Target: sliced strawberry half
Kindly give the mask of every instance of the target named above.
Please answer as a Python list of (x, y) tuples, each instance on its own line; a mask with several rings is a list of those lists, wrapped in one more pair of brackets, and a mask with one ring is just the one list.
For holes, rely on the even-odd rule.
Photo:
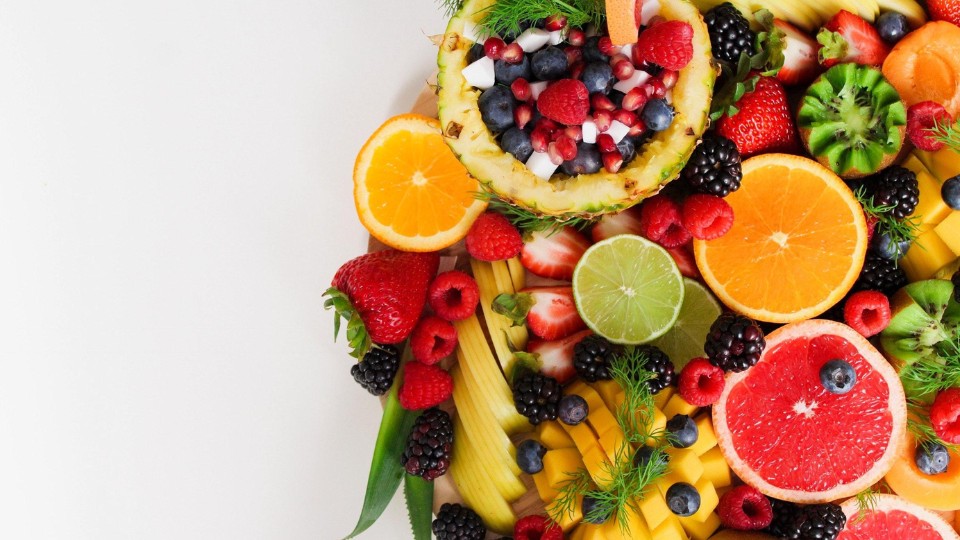
[(679, 247), (673, 248), (667, 248), (666, 250), (674, 260), (677, 265), (679, 270), (683, 276), (693, 279), (700, 280), (702, 276), (696, 264), (696, 261), (692, 249), (692, 244), (688, 243)]
[(590, 242), (580, 233), (572, 227), (564, 227), (555, 232), (549, 231), (532, 232), (525, 240), (520, 255), (520, 262), (527, 270), (536, 275), (547, 278), (568, 281), (572, 279), (574, 268), (584, 253), (590, 246)]
[(622, 234), (627, 234), (642, 235), (643, 229), (640, 219), (640, 215), (639, 206), (635, 206), (621, 212), (614, 214), (604, 214), (591, 230), (591, 236), (594, 243)]
[(584, 330), (559, 340), (550, 341), (538, 340), (532, 340), (528, 343), (527, 352), (536, 356), (540, 372), (555, 379), (563, 385), (577, 375), (574, 366), (574, 346), (593, 332), (589, 330)]
[(493, 310), (508, 317), (517, 325), (525, 323), (533, 334), (544, 340), (551, 341), (564, 338), (587, 327), (578, 314), (573, 297), (572, 287), (534, 287), (526, 288), (515, 294), (501, 294), (493, 300)]
[(850, 62), (879, 67), (890, 52), (889, 46), (884, 42), (876, 29), (866, 20), (846, 10), (841, 10), (828, 21), (817, 35), (817, 40), (821, 46), (818, 53), (818, 57), (821, 64), (828, 68), (839, 63)]
[(820, 72), (821, 68), (818, 61), (818, 53), (819, 45), (813, 38), (786, 21), (774, 19), (773, 24), (776, 29), (783, 33), (782, 39), (784, 62), (776, 77), (786, 85), (794, 85), (810, 83)]

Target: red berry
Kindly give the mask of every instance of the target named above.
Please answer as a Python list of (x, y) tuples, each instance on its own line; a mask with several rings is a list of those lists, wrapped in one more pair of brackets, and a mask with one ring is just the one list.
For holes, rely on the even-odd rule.
[(433, 365), (453, 353), (458, 341), (456, 329), (451, 323), (437, 316), (426, 316), (420, 320), (411, 335), (410, 344), (414, 357), (419, 361), (428, 365)]
[(910, 106), (907, 113), (907, 132), (911, 141), (916, 147), (926, 151), (936, 151), (944, 148), (944, 143), (936, 139), (935, 135), (932, 131), (937, 125), (946, 126), (953, 124), (953, 119), (947, 110), (941, 105), (933, 101), (923, 101)]
[(628, 111), (624, 109), (619, 109), (614, 112), (614, 120), (615, 120), (627, 126), (627, 127), (631, 127), (639, 120), (637, 116), (634, 112)]
[(483, 47), (485, 56), (494, 60), (498, 60), (502, 58), (503, 53), (507, 46), (505, 42), (501, 38), (495, 37), (485, 39)]
[(760, 530), (769, 526), (773, 519), (772, 506), (768, 498), (751, 486), (741, 485), (726, 492), (720, 499), (717, 510), (721, 523), (728, 528), (738, 530)]
[(689, 63), (693, 56), (693, 28), (689, 23), (672, 20), (651, 26), (640, 34), (634, 49), (643, 60), (656, 64), (670, 70), (679, 71)]
[(582, 59), (582, 48), (577, 46), (572, 46), (572, 45), (564, 48), (563, 50), (567, 58), (568, 65), (572, 66), (578, 62)]
[(598, 41), (597, 46), (598, 50), (604, 55), (610, 57), (614, 56), (620, 52), (621, 48), (613, 44), (612, 39), (608, 36), (602, 36)]
[(547, 17), (544, 22), (546, 30), (550, 31), (554, 31), (561, 30), (567, 26), (567, 17), (562, 15), (557, 14), (555, 15), (551, 15)]
[(873, 237), (875, 233), (876, 227), (880, 220), (877, 217), (866, 212), (864, 212), (865, 219), (866, 223), (867, 233), (867, 240), (868, 246), (872, 241)]
[(657, 195), (644, 202), (641, 208), (641, 224), (645, 237), (667, 248), (674, 248), (688, 243), (692, 238), (689, 232), (683, 227), (680, 207), (671, 199), (662, 195)]
[(512, 93), (517, 100), (522, 102), (526, 101), (532, 97), (532, 91), (529, 82), (521, 76), (513, 81), (510, 86)]
[(564, 161), (572, 160), (576, 157), (578, 152), (576, 142), (571, 138), (563, 134), (555, 141), (557, 149)]
[(845, 302), (843, 311), (845, 323), (865, 337), (871, 337), (883, 331), (891, 321), (891, 310), (888, 297), (879, 291), (866, 290), (854, 293)]
[(474, 313), (479, 301), (479, 287), (473, 278), (464, 272), (454, 270), (439, 274), (428, 287), (428, 303), (432, 310), (443, 319), (450, 321), (464, 320)]
[(599, 92), (598, 92), (590, 96), (591, 106), (593, 110), (605, 110), (612, 111), (616, 109), (616, 107), (610, 99), (605, 95)]
[(606, 133), (600, 133), (596, 138), (596, 143), (599, 149), (602, 153), (612, 152), (618, 149), (614, 140), (612, 136)]
[(533, 114), (533, 109), (531, 105), (526, 103), (521, 103), (514, 108), (514, 120), (517, 127), (522, 129), (531, 121)]
[(634, 75), (636, 69), (631, 60), (622, 55), (618, 55), (618, 57), (610, 62), (613, 69), (614, 76), (619, 80), (625, 80)]
[(634, 111), (641, 110), (649, 99), (645, 91), (642, 87), (637, 87), (628, 91), (624, 97), (621, 103), (622, 108), (629, 111)]
[(518, 43), (514, 42), (504, 47), (502, 55), (502, 59), (508, 63), (513, 64), (518, 64), (523, 61), (524, 51)]
[(550, 85), (541, 93), (537, 102), (538, 109), (544, 117), (566, 125), (581, 125), (586, 118), (590, 108), (589, 93), (585, 84), (581, 81), (573, 79), (562, 79)]
[(611, 173), (617, 173), (623, 165), (623, 157), (621, 152), (614, 146), (614, 150), (609, 152), (605, 152), (601, 155), (604, 168)]
[(947, 21), (955, 25), (960, 26), (960, 4), (955, 0), (926, 0), (925, 5), (931, 19)]
[(725, 384), (724, 371), (711, 363), (705, 358), (696, 358), (689, 361), (680, 373), (678, 390), (681, 397), (690, 404), (702, 407), (713, 404), (722, 394)]
[(502, 215), (492, 211), (488, 211), (480, 215), (472, 226), (466, 237), (466, 247), (469, 254), (476, 259), (484, 261), (494, 261), (510, 259), (518, 254), (523, 246), (522, 238), (518, 230)]
[(600, 110), (599, 111), (595, 111), (593, 120), (599, 132), (601, 133), (605, 132), (609, 129), (613, 119), (612, 111)]
[(539, 515), (529, 515), (517, 521), (514, 528), (514, 535), (515, 540), (564, 540), (563, 531), (557, 524), (545, 516)]
[(702, 240), (712, 240), (720, 237), (727, 233), (733, 225), (734, 215), (732, 207), (722, 198), (714, 195), (700, 194), (695, 194), (688, 197), (684, 202), (682, 210), (682, 222), (685, 229), (695, 238)]
[(560, 128), (559, 124), (550, 119), (541, 117), (535, 124), (535, 128), (544, 130), (548, 134), (552, 134)]
[(584, 45), (586, 40), (586, 36), (584, 31), (580, 29), (575, 28), (570, 30), (567, 36), (567, 41), (571, 44), (569, 45), (580, 47)]
[(944, 441), (951, 444), (960, 444), (960, 387), (954, 387), (942, 391), (938, 393), (930, 410), (930, 421), (937, 435)]
[(408, 410), (420, 410), (435, 406), (447, 400), (451, 396), (453, 387), (452, 378), (446, 371), (435, 365), (427, 365), (414, 360), (403, 365), (403, 383), (399, 391), (398, 396), (401, 406)]

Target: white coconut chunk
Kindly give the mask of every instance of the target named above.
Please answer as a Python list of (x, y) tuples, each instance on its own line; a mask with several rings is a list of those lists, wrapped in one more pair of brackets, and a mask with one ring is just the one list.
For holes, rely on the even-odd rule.
[(646, 26), (653, 17), (659, 15), (661, 11), (661, 6), (659, 0), (643, 0), (641, 8), (640, 21), (641, 25)]
[(618, 143), (629, 133), (630, 127), (616, 120), (613, 120), (609, 128), (606, 132), (609, 135), (613, 138), (614, 142)]
[(479, 26), (472, 22), (473, 21), (465, 20), (462, 35), (467, 39), (476, 43), (482, 43), (484, 40), (482, 32)]
[(547, 152), (535, 152), (528, 158), (525, 165), (530, 171), (541, 179), (548, 180), (552, 176), (559, 166), (553, 162)]
[(531, 92), (532, 99), (537, 100), (544, 89), (545, 90), (547, 88), (548, 82), (546, 81), (538, 81), (536, 82), (532, 82), (529, 84)]
[(651, 77), (651, 75), (644, 71), (637, 69), (632, 76), (624, 80), (618, 82), (614, 84), (613, 89), (622, 92), (624, 94), (648, 81)]
[(515, 41), (521, 46), (522, 50), (526, 53), (534, 52), (542, 48), (548, 44), (550, 39), (550, 32), (539, 28), (529, 28), (520, 34)]
[(632, 51), (635, 44), (634, 43), (630, 43), (625, 45), (621, 46), (621, 54), (625, 55), (628, 59), (632, 59)]
[(549, 36), (549, 45), (556, 46), (563, 42), (566, 36), (566, 30), (565, 29), (561, 30), (550, 31)]
[(491, 58), (484, 56), (470, 64), (462, 70), (463, 77), (470, 85), (483, 90), (491, 88), (495, 83), (495, 66), (494, 62)]
[(598, 129), (596, 124), (593, 120), (589, 119), (583, 122), (581, 127), (582, 135), (582, 142), (590, 144), (595, 144), (598, 133)]

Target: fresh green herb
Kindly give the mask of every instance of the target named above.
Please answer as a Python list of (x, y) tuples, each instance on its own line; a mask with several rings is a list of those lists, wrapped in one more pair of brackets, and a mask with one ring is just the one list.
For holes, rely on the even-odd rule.
[(763, 28), (757, 35), (755, 45), (756, 53), (752, 56), (745, 52), (741, 54), (735, 69), (725, 62), (721, 62), (721, 78), (723, 82), (717, 91), (712, 102), (710, 118), (713, 122), (724, 116), (735, 116), (739, 111), (737, 104), (744, 95), (753, 92), (760, 77), (776, 75), (783, 65), (786, 42), (784, 33), (773, 25), (773, 15), (767, 10), (760, 10), (753, 15)]
[(954, 336), (953, 338), (941, 341), (936, 345), (936, 354), (919, 359), (902, 370), (900, 376), (906, 387), (910, 388), (910, 393), (917, 396), (930, 395), (949, 388), (960, 386), (960, 336)]
[(953, 124), (947, 123), (941, 123), (936, 117), (934, 120), (934, 127), (928, 129), (927, 131), (933, 134), (934, 138), (948, 147), (955, 152), (960, 153), (960, 120)]
[(438, 2), (447, 17), (451, 17), (452, 16), (461, 9), (465, 1), (466, 0), (438, 0)]
[(872, 486), (865, 489), (856, 495), (856, 500), (857, 512), (851, 521), (855, 524), (863, 520), (869, 512), (875, 510), (879, 499), (877, 490)]
[(612, 359), (609, 370), (613, 378), (624, 390), (625, 399), (616, 412), (618, 422), (623, 430), (626, 440), (633, 444), (645, 444), (653, 434), (650, 429), (653, 423), (655, 406), (653, 396), (647, 382), (655, 377), (653, 373), (644, 369), (647, 359), (645, 355), (630, 347)]
[(488, 8), (481, 22), (481, 26), (489, 32), (501, 35), (519, 32), (522, 23), (540, 20), (553, 15), (566, 16), (568, 25), (574, 27), (581, 27), (589, 23), (600, 27), (605, 20), (605, 0), (498, 0)]
[(895, 205), (878, 205), (874, 203), (873, 196), (867, 196), (865, 186), (860, 186), (854, 193), (867, 215), (877, 220), (876, 233), (887, 235), (897, 246), (902, 242), (915, 243), (921, 250), (926, 248), (914, 241), (918, 234), (922, 216), (916, 215), (909, 216), (901, 220), (896, 219), (890, 212), (894, 209)]
[(480, 191), (475, 194), (476, 198), (487, 201), (489, 210), (495, 211), (503, 215), (516, 227), (523, 233), (540, 232), (545, 232), (549, 235), (557, 233), (564, 227), (568, 226), (582, 230), (593, 224), (597, 220), (580, 217), (575, 215), (555, 216), (541, 215), (524, 208), (511, 204), (501, 199), (494, 193), (487, 191)]
[(554, 522), (559, 522), (565, 518), (571, 518), (575, 515), (577, 508), (581, 503), (581, 497), (591, 490), (593, 484), (590, 476), (585, 469), (581, 468), (573, 472), (566, 473), (568, 479), (562, 483), (558, 490), (558, 494), (553, 503), (547, 510)]
[(585, 516), (587, 520), (599, 522), (605, 517), (615, 517), (621, 530), (629, 536), (629, 511), (640, 512), (636, 501), (641, 500), (652, 486), (653, 482), (667, 472), (668, 460), (664, 451), (660, 448), (654, 449), (648, 461), (638, 466), (633, 462), (633, 446), (625, 442), (617, 452), (617, 465), (606, 463), (602, 465), (602, 475), (611, 479), (610, 484), (603, 489), (596, 489), (585, 494), (596, 500), (593, 509)]

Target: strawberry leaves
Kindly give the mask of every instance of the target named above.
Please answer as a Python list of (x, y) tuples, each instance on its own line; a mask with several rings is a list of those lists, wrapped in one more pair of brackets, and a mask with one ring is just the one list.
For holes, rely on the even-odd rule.
[(523, 325), (530, 310), (536, 302), (535, 298), (531, 294), (525, 293), (510, 294), (508, 293), (503, 293), (494, 298), (492, 305), (493, 311), (508, 318), (513, 322), (512, 326), (521, 326)]
[(367, 353), (372, 345), (372, 341), (360, 316), (346, 295), (335, 287), (331, 287), (324, 292), (323, 296), (328, 297), (324, 303), (324, 309), (334, 309), (334, 340), (336, 341), (340, 331), (341, 319), (347, 319), (346, 338), (351, 349), (351, 356), (360, 359)]

